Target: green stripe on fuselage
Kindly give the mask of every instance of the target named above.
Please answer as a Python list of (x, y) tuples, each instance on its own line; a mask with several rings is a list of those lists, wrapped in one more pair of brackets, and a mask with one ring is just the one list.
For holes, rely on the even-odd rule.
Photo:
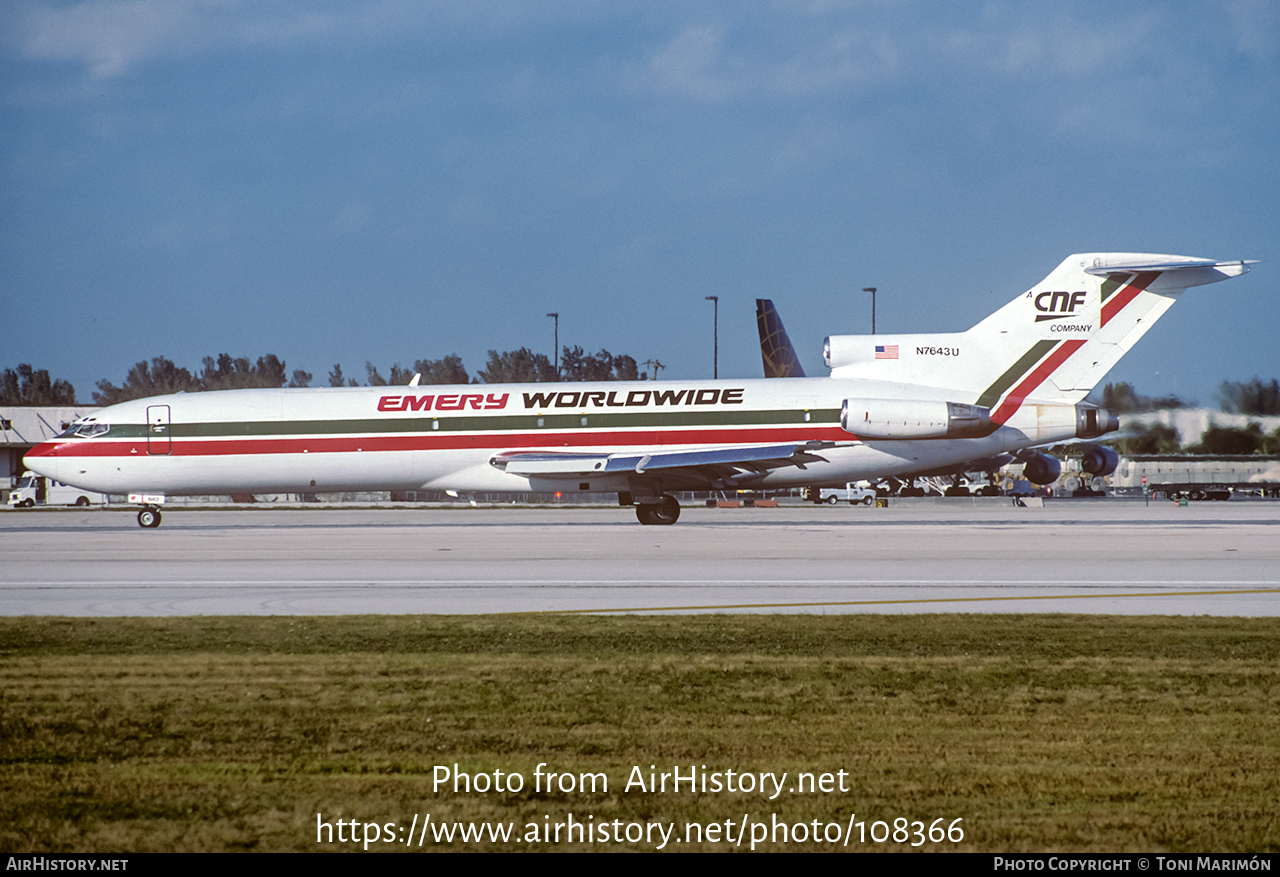
[(1052, 349), (1060, 342), (1052, 340), (1042, 340), (1037, 343), (980, 395), (976, 403), (977, 405), (989, 408), (993, 406), (1005, 391), (1011, 387)]
[[(750, 410), (617, 412), (598, 412), (588, 409), (565, 414), (535, 413), (483, 416), (454, 416), (399, 418), (392, 417), (346, 420), (171, 423), (169, 433), (172, 438), (217, 438), (247, 436), (332, 435), (371, 434), (376, 435), (425, 434), (436, 432), (497, 432), (504, 431), (535, 432), (539, 430), (649, 428), (727, 426), (792, 425), (805, 423), (805, 410)], [(149, 428), (143, 424), (113, 424), (102, 439), (147, 438)], [(840, 409), (810, 409), (810, 425), (839, 423)]]
[(1108, 298), (1124, 285), (1132, 275), (1128, 274), (1111, 274), (1105, 279), (1101, 285), (1101, 301), (1105, 302)]

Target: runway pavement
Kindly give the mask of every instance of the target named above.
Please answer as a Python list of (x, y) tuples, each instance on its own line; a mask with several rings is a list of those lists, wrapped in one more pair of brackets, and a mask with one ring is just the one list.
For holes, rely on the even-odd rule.
[(90, 616), (736, 611), (833, 613), (1004, 612), (1272, 616), (1280, 614), (1280, 502), (1197, 502), (1189, 506), (1110, 499), (1048, 502), (1043, 508), (1018, 508), (1002, 503), (901, 502), (890, 508), (793, 506), (770, 509), (685, 508), (676, 526), (640, 526), (629, 508), (418, 508), (172, 509), (156, 531), (138, 528), (132, 511), (106, 509), (0, 511), (0, 614)]

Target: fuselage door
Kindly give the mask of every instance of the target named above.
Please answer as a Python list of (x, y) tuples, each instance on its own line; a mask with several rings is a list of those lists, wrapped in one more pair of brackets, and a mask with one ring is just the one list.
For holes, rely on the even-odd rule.
[(170, 407), (166, 405), (156, 405), (147, 407), (148, 428), (147, 433), (148, 453), (152, 455), (167, 455), (171, 453), (171, 440)]

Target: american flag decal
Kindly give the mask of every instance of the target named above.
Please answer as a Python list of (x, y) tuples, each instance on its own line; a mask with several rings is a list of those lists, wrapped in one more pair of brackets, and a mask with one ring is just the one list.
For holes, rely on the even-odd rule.
[(893, 359), (895, 360), (899, 358), (899, 345), (877, 345), (875, 348), (875, 359)]

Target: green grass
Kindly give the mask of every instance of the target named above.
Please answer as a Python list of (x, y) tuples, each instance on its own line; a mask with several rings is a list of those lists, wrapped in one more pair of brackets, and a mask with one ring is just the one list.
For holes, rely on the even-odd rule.
[[(1275, 804), (1280, 782), (1280, 625), (1273, 619), (1058, 616), (733, 616), (673, 617), (354, 617), (330, 618), (0, 619), (0, 848), (14, 852), (359, 849), (353, 844), (316, 845), (316, 819), (407, 824), (430, 812), (433, 822), (497, 820), (543, 825), (544, 817), (677, 823), (737, 820), (811, 822), (923, 820), (963, 818), (965, 840), (937, 848), (998, 851), (1276, 851), (1280, 846)], [(847, 772), (847, 794), (624, 792), (632, 767), (650, 768), (705, 766), (708, 771)], [(466, 772), (519, 771), (527, 787), (515, 793), (433, 793), (433, 769), (456, 763)], [(609, 792), (534, 791), (531, 778), (539, 762), (556, 771), (606, 773)], [(652, 844), (623, 842), (586, 849), (651, 848)]]

